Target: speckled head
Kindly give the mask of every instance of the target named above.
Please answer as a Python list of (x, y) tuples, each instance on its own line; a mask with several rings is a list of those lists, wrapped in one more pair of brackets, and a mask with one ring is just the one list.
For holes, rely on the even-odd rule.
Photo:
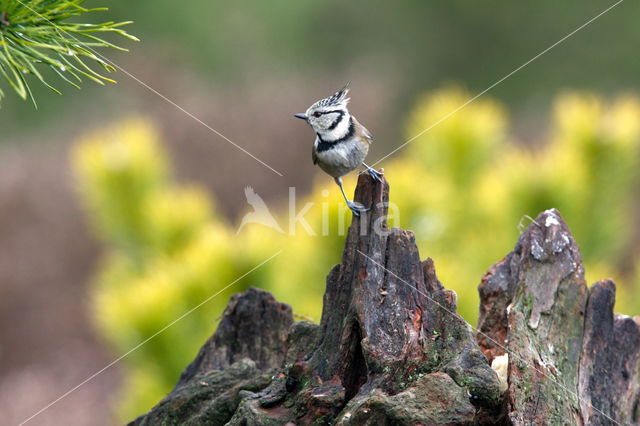
[(347, 97), (349, 90), (348, 84), (332, 95), (326, 98), (320, 100), (311, 105), (304, 114), (294, 114), (298, 118), (305, 119), (314, 130), (318, 133), (325, 133), (337, 128), (342, 121), (349, 118), (349, 113), (347, 109), (347, 105), (350, 99)]

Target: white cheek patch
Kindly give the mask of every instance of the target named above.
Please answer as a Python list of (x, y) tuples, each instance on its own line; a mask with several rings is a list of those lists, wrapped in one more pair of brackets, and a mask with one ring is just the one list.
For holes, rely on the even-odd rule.
[(315, 130), (322, 133), (330, 133), (328, 129), (333, 123), (337, 114), (324, 114), (318, 117), (313, 116), (312, 114), (308, 114), (310, 118), (309, 117), (309, 122), (314, 129)]
[[(345, 114), (337, 125), (334, 129), (323, 133), (323, 140), (329, 142), (341, 139), (348, 134), (349, 130), (350, 122), (348, 115)], [(333, 116), (339, 116), (339, 114), (330, 114)], [(329, 125), (329, 126), (333, 123), (333, 119)]]
[(320, 119), (321, 125), (322, 128), (326, 128), (328, 129), (334, 122), (337, 118), (338, 118), (339, 114), (333, 113), (329, 114), (326, 114), (322, 115)]

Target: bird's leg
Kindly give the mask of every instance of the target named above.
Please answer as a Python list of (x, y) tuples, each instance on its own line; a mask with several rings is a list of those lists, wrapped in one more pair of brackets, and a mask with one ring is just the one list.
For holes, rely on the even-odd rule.
[(373, 179), (379, 182), (383, 181), (382, 180), (383, 173), (376, 170), (366, 164), (367, 163), (362, 162), (362, 164), (367, 170), (367, 171)]
[(349, 200), (343, 188), (342, 181), (343, 180), (339, 177), (334, 178), (336, 183), (337, 183), (348, 206), (357, 217), (360, 212), (365, 212), (370, 209), (357, 202)]

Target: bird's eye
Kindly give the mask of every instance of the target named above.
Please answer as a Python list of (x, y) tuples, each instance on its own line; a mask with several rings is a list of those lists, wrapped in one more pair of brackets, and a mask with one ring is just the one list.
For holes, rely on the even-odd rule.
[(313, 116), (317, 118), (321, 116), (321, 113), (316, 111), (316, 112), (313, 113)]

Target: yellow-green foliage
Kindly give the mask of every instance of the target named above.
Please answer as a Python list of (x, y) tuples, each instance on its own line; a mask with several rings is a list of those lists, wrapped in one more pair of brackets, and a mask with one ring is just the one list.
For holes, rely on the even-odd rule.
[[(419, 238), (421, 252), (435, 258), (440, 276), (447, 286), (456, 290), (460, 297), (460, 311), (472, 322), (477, 314), (477, 294), (473, 285), (485, 270), (512, 247), (519, 234), (517, 224), (522, 217), (524, 226), (529, 224), (528, 216), (533, 218), (540, 212), (551, 207), (557, 207), (566, 219), (580, 246), (586, 263), (588, 279), (592, 281), (612, 275), (620, 278), (619, 266), (623, 256), (623, 250), (631, 245), (634, 189), (639, 177), (637, 161), (640, 144), (640, 104), (636, 98), (622, 97), (609, 104), (591, 94), (573, 94), (560, 95), (554, 104), (553, 123), (549, 140), (536, 142), (535, 149), (524, 147), (505, 133), (507, 120), (504, 110), (492, 100), (479, 99), (410, 144), (406, 158), (422, 165), (436, 176), (426, 176), (425, 191), (431, 191), (435, 187), (444, 187), (443, 196), (429, 207), (441, 231), (436, 235)], [(426, 97), (419, 105), (409, 127), (409, 135), (419, 132), (470, 98), (470, 94), (453, 90)], [(410, 197), (411, 187), (391, 178), (397, 191)], [(388, 169), (402, 168), (403, 159)], [(420, 235), (422, 230), (416, 226), (409, 226)], [(622, 304), (619, 308), (629, 310), (630, 306)], [(403, 197), (395, 200), (402, 205)]]
[[(229, 225), (220, 220), (209, 198), (200, 188), (176, 185), (170, 178), (166, 157), (151, 126), (143, 121), (129, 121), (81, 140), (74, 152), (74, 164), (81, 192), (92, 222), (105, 247), (106, 251), (95, 285), (93, 302), (97, 325), (119, 354), (135, 349), (124, 362), (129, 368), (125, 377), (125, 390), (119, 412), (123, 421), (143, 412), (159, 400), (176, 382), (178, 375), (215, 327), (215, 318), (219, 317), (231, 294), (246, 289), (249, 285), (259, 286), (266, 281), (271, 265), (267, 264), (185, 317), (181, 316), (263, 261), (254, 250), (244, 250)], [(138, 348), (139, 343), (151, 337), (168, 325), (167, 329)]]
[[(127, 352), (280, 250), (281, 254), (132, 352), (123, 362), (127, 366), (126, 385), (119, 412), (122, 420), (130, 419), (151, 407), (174, 385), (178, 376), (213, 330), (230, 294), (254, 285), (272, 291), (279, 300), (292, 304), (297, 313), (319, 321), (326, 274), (339, 261), (350, 216), (332, 179), (320, 174), (311, 194), (296, 200), (296, 213), (311, 203), (303, 218), (313, 233), (300, 221), (289, 227), (290, 206), (271, 209), (285, 233), (252, 223), (236, 234), (236, 226), (223, 222), (209, 197), (198, 188), (176, 184), (171, 178), (167, 159), (150, 124), (132, 120), (91, 136), (80, 142), (73, 157), (79, 185), (92, 222), (107, 250), (94, 287), (94, 308), (97, 324), (119, 354)], [(632, 262), (624, 252), (632, 244), (633, 194), (639, 178), (637, 160), (640, 147), (640, 102), (634, 97), (621, 97), (610, 103), (590, 94), (565, 94), (556, 100), (549, 137), (531, 149), (515, 141), (509, 133), (507, 113), (499, 103), (482, 97), (444, 120), (440, 120), (471, 98), (464, 90), (448, 89), (420, 99), (408, 124), (407, 137), (413, 137), (437, 122), (442, 122), (410, 143), (403, 152), (385, 162), (386, 176), (391, 184), (392, 224), (415, 231), (422, 257), (434, 257), (442, 283), (459, 293), (459, 310), (470, 323), (475, 323), (478, 307), (476, 287), (483, 273), (513, 247), (519, 235), (519, 224), (525, 226), (541, 211), (555, 206), (563, 213), (581, 247), (590, 281), (611, 276), (618, 280), (620, 296), (618, 310), (638, 314), (640, 304), (633, 304), (633, 282), (640, 283), (640, 273), (623, 275), (623, 261)], [(354, 190), (355, 175), (344, 180), (348, 191)]]

